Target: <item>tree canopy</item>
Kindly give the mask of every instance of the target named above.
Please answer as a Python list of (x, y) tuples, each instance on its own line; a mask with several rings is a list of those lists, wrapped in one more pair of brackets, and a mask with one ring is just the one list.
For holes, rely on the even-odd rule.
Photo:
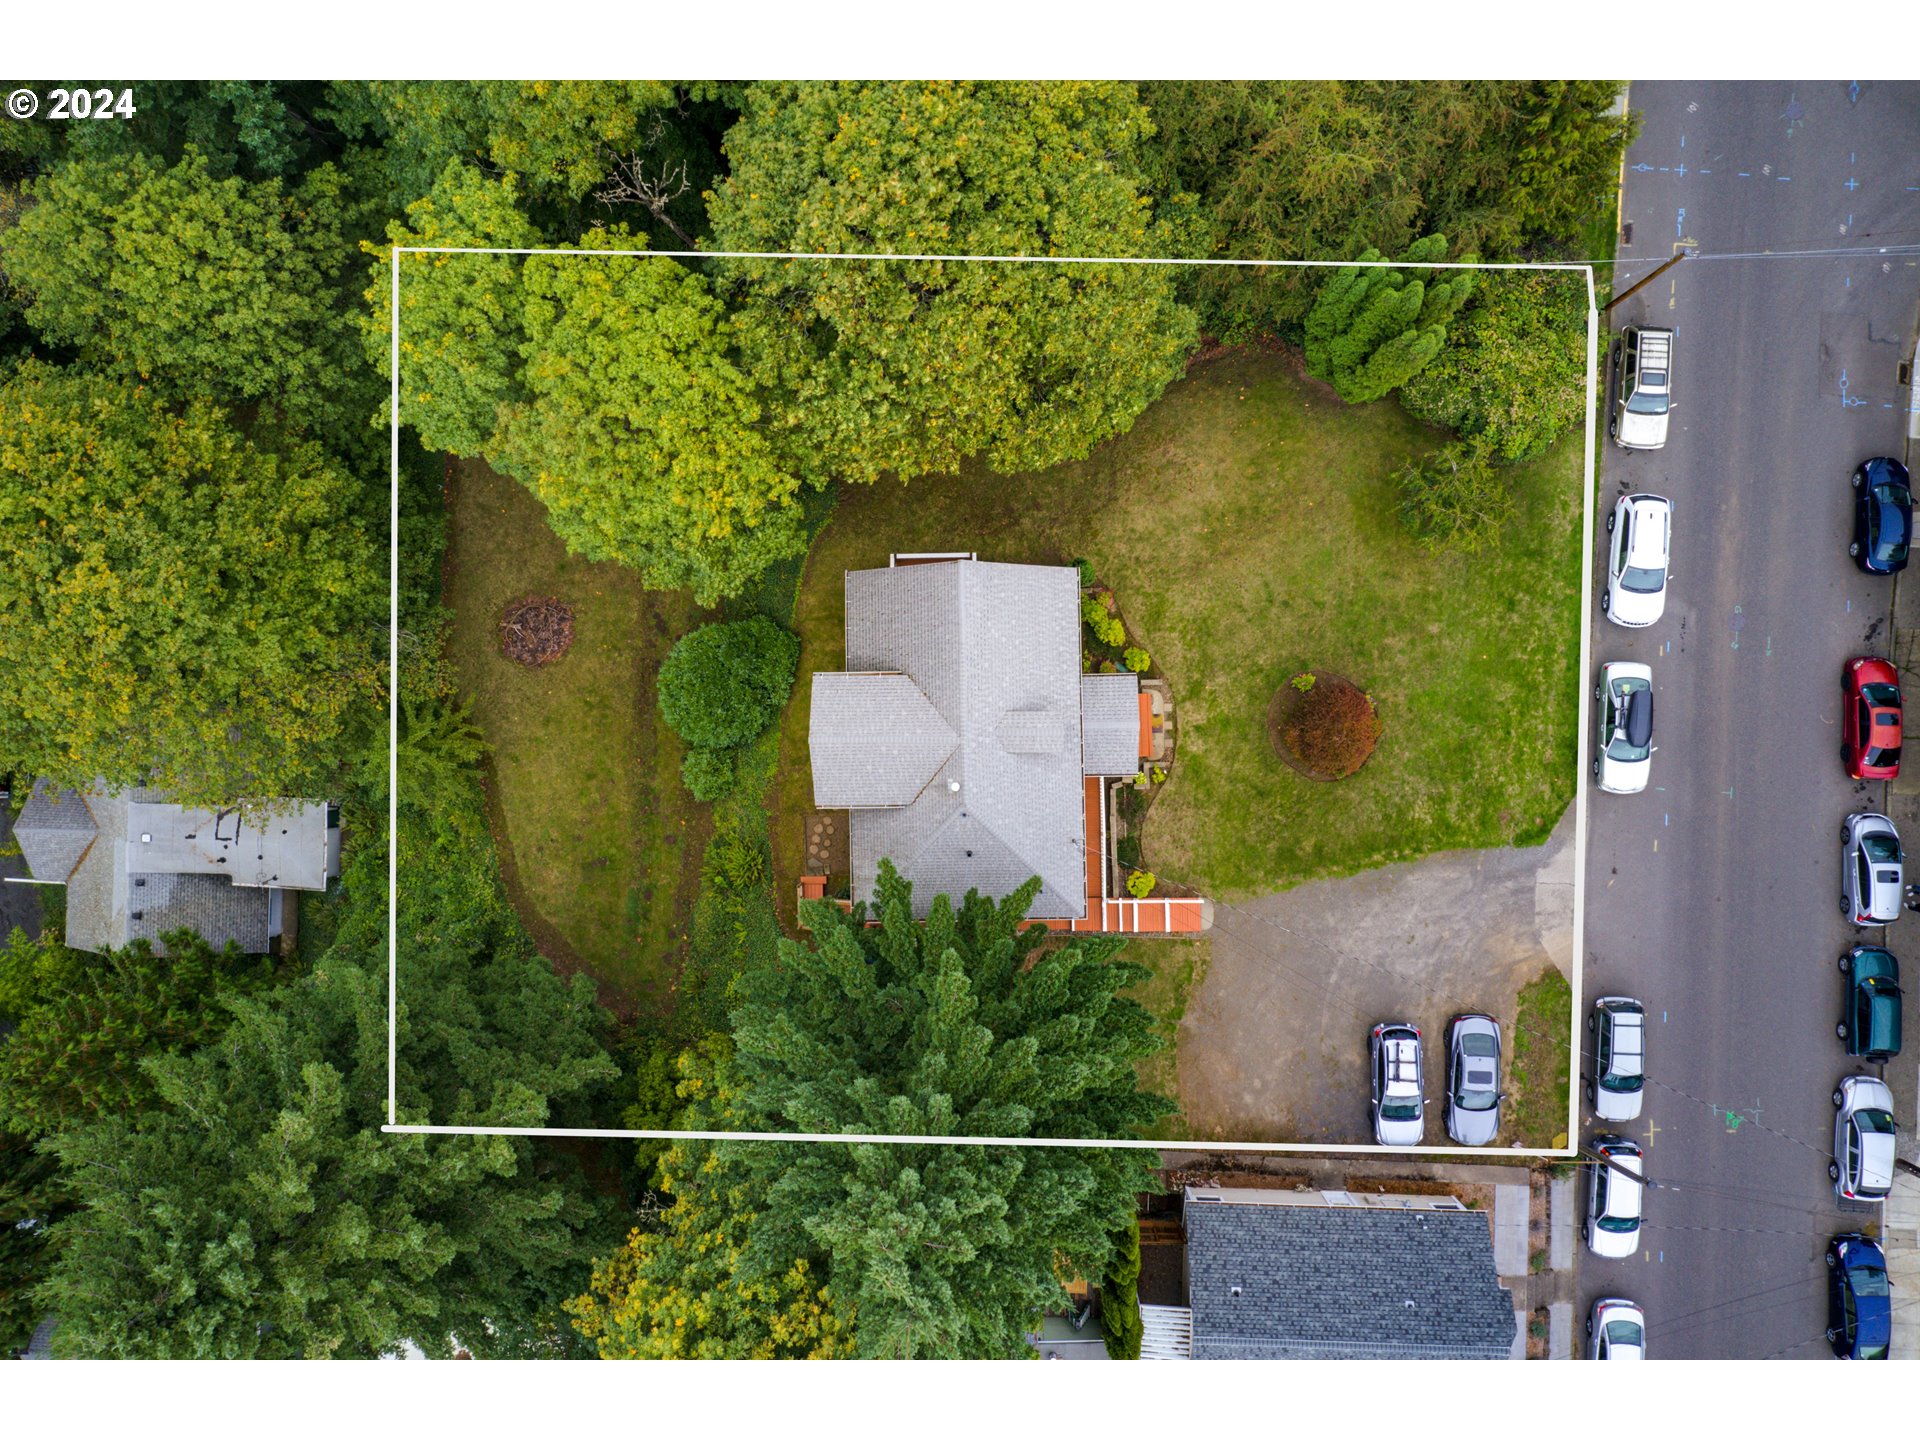
[[(497, 466), (529, 485), (547, 506), (550, 523), (569, 549), (592, 560), (620, 560), (657, 588), (688, 587), (703, 606), (738, 592), (770, 564), (805, 549), (797, 480), (775, 456), (762, 426), (763, 408), (752, 380), (734, 360), (730, 322), (704, 280), (668, 258), (533, 256), (523, 269), (526, 403), (506, 413), (489, 455)], [(610, 248), (632, 243), (621, 231), (589, 235), (583, 249)]]
[(189, 147), (176, 165), (139, 152), (122, 158), (72, 159), (28, 188), (32, 201), (13, 228), (0, 231), (0, 263), (28, 301), (24, 317), (44, 338), (73, 348), (88, 365), (138, 378), (169, 398), (211, 396), (231, 402), (271, 405), (302, 425), (330, 424), (350, 444), (372, 420), (375, 390), (354, 355), (344, 278), (361, 221), (341, 173), (325, 164), (294, 184), (217, 177), (199, 150)]
[(135, 382), (60, 371), (31, 361), (0, 389), (0, 528), (9, 538), (9, 564), (0, 571), (0, 751), (21, 769), (85, 789), (99, 776), (119, 785), (150, 783), (173, 789), (181, 800), (221, 804), (237, 795), (306, 794), (355, 699), (368, 695), (377, 679), (374, 623), (382, 608), (379, 568), (359, 519), (360, 487), (310, 442), (288, 441), (270, 449), (238, 434), (215, 404), (196, 400), (175, 411)]
[[(428, 448), (466, 456), (482, 454), (497, 431), (502, 410), (526, 399), (519, 372), (525, 328), (520, 256), (476, 254), (425, 254), (401, 256), (401, 415)], [(408, 207), (406, 223), (390, 222), (386, 234), (393, 247), (529, 248), (541, 244), (540, 234), (523, 212), (514, 178), (491, 179), (473, 166), (454, 159), (440, 172), (430, 193)], [(380, 257), (364, 296), (370, 307), (362, 325), (367, 358), (384, 379), (392, 380), (392, 254), (366, 247)]]
[[(1604, 209), (1633, 126), (1617, 109), (1619, 82), (1473, 81), (1165, 81), (1141, 89), (1158, 130), (1143, 159), (1157, 191), (1194, 193), (1209, 236), (1197, 254), (1276, 259), (1337, 258), (1372, 248), (1398, 254), (1423, 233), (1446, 232), (1462, 248), (1495, 260), (1572, 240), (1581, 223)], [(1318, 278), (1312, 271), (1290, 268), (1196, 270), (1185, 282), (1209, 329), (1231, 340), (1276, 329), (1292, 335), (1312, 302)]]
[[(767, 421), (790, 465), (858, 481), (950, 470), (977, 453), (999, 472), (1020, 472), (1079, 457), (1129, 426), (1179, 372), (1196, 335), (1192, 314), (1174, 299), (1172, 277), (1160, 267), (969, 263), (937, 260), (814, 263), (798, 260), (728, 260), (715, 265), (747, 369), (776, 399)], [(767, 83), (748, 87), (745, 113), (724, 142), (731, 169), (708, 200), (715, 249), (870, 254), (1151, 256), (1179, 241), (1141, 191), (1138, 153), (1153, 127), (1130, 84)]]
[[(1378, 399), (1405, 383), (1437, 355), (1445, 341), (1447, 323), (1473, 291), (1473, 271), (1396, 268), (1365, 264), (1330, 272), (1306, 320), (1305, 360), (1309, 373), (1332, 384), (1343, 400), (1356, 404)], [(1446, 237), (1433, 234), (1416, 241), (1403, 258), (1412, 267), (1446, 259)], [(1361, 262), (1378, 262), (1384, 258), (1374, 249), (1360, 255)]]

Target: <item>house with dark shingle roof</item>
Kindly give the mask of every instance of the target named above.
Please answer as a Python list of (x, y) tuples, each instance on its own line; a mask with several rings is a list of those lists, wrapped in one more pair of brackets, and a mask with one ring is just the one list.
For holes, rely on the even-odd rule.
[(171, 804), (163, 792), (139, 788), (114, 791), (100, 785), (84, 793), (39, 780), (21, 811), (13, 830), (34, 881), (66, 886), (65, 944), (75, 949), (103, 953), (145, 938), (164, 954), (160, 935), (182, 928), (195, 931), (217, 950), (231, 940), (248, 953), (268, 953), (293, 927), (292, 891), (324, 891), (339, 872), (338, 808), (317, 802), (288, 800), (249, 801), (217, 810)]
[(1501, 1359), (1512, 1356), (1517, 1327), (1514, 1299), (1497, 1277), (1488, 1215), (1449, 1198), (1189, 1187), (1184, 1204), (1188, 1312), (1191, 1317), (1191, 1357), (1197, 1359)]
[(871, 900), (883, 857), (912, 884), (915, 910), (922, 918), (937, 895), (1004, 897), (1036, 875), (1043, 884), (1029, 917), (1073, 930), (1198, 931), (1209, 917), (1206, 902), (1196, 898), (1137, 900), (1111, 898), (1105, 822), (1107, 783), (1134, 778), (1149, 744), (1137, 675), (1082, 675), (1079, 576), (1073, 567), (982, 562), (969, 556), (897, 557), (886, 567), (845, 574), (845, 670), (812, 675), (809, 740), (815, 806), (848, 811), (851, 901)]

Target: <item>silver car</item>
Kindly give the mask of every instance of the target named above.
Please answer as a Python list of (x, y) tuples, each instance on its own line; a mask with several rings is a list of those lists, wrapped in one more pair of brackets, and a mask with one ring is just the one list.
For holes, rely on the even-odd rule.
[(1590, 1251), (1602, 1258), (1628, 1258), (1639, 1251), (1645, 1185), (1643, 1152), (1637, 1144), (1619, 1135), (1601, 1135), (1594, 1138), (1589, 1147), (1609, 1162), (1589, 1161), (1588, 1205), (1583, 1230)]
[(1650, 667), (1640, 662), (1610, 661), (1602, 665), (1599, 683), (1595, 687), (1597, 738), (1592, 768), (1600, 789), (1611, 793), (1626, 794), (1644, 791), (1650, 779), (1651, 757), (1657, 748), (1652, 744), (1653, 710)]
[(1499, 1024), (1485, 1014), (1464, 1014), (1453, 1018), (1448, 1027), (1449, 1070), (1446, 1103), (1446, 1124), (1449, 1135), (1458, 1144), (1475, 1146), (1493, 1143), (1500, 1129), (1502, 1093), (1499, 1088), (1501, 1041)]
[(1895, 826), (1885, 815), (1869, 813), (1849, 815), (1842, 826), (1842, 908), (1855, 926), (1880, 926), (1892, 923), (1900, 915), (1903, 889), (1903, 853)]
[(1640, 1116), (1645, 1080), (1644, 1061), (1645, 1011), (1638, 1001), (1620, 995), (1598, 998), (1588, 1018), (1588, 1030), (1594, 1038), (1594, 1070), (1587, 1088), (1596, 1117), (1608, 1121), (1628, 1121)]
[(1424, 1132), (1424, 1092), (1420, 1030), (1409, 1023), (1378, 1023), (1371, 1030), (1371, 1103), (1376, 1141), (1380, 1145), (1404, 1146), (1421, 1144)]
[(1834, 1158), (1828, 1169), (1839, 1199), (1875, 1202), (1884, 1201), (1892, 1186), (1895, 1159), (1895, 1128), (1892, 1091), (1883, 1081), (1867, 1074), (1844, 1077), (1831, 1097), (1835, 1107)]

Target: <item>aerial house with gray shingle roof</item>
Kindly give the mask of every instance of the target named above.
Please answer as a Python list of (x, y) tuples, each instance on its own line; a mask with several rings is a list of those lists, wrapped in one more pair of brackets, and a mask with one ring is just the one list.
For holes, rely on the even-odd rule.
[(871, 899), (883, 856), (913, 885), (915, 910), (923, 917), (937, 894), (1005, 896), (1036, 875), (1043, 883), (1029, 918), (1076, 930), (1192, 931), (1204, 928), (1205, 901), (1110, 899), (1105, 850), (1105, 783), (1137, 775), (1145, 750), (1139, 679), (1133, 674), (1082, 675), (1079, 574), (1071, 567), (984, 562), (968, 557), (940, 557), (845, 574), (846, 669), (812, 676), (809, 741), (815, 806), (848, 811), (851, 899)]
[(1379, 1195), (1221, 1187), (1189, 1187), (1183, 1205), (1192, 1359), (1511, 1359), (1518, 1330), (1513, 1297), (1498, 1281), (1488, 1215), (1449, 1197)]
[(65, 944), (75, 949), (102, 953), (144, 938), (163, 954), (162, 934), (182, 928), (196, 932), (217, 950), (231, 940), (248, 953), (269, 953), (294, 928), (290, 891), (324, 891), (339, 872), (338, 809), (322, 803), (292, 800), (251, 801), (216, 810), (172, 804), (158, 790), (97, 787), (84, 793), (54, 786), (38, 780), (13, 829), (34, 881), (66, 886)]

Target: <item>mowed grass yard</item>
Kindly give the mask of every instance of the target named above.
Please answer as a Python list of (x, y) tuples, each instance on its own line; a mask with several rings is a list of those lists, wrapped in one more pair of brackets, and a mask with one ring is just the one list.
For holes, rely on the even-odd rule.
[[(1279, 354), (1239, 350), (1196, 367), (1122, 436), (1085, 461), (1013, 478), (979, 473), (846, 489), (810, 555), (797, 610), (802, 673), (785, 716), (774, 840), (784, 919), (801, 856), (800, 816), (810, 802), (806, 749), (809, 673), (843, 665), (844, 570), (885, 565), (890, 551), (976, 550), (985, 560), (1046, 563), (1086, 556), (1174, 689), (1177, 759), (1144, 827), (1144, 866), (1226, 901), (1449, 849), (1542, 841), (1574, 795), (1582, 465), (1579, 433), (1516, 473), (1518, 511), (1499, 544), (1477, 556), (1427, 555), (1399, 522), (1391, 471), (1444, 439), (1388, 402), (1349, 408)], [(1313, 666), (1344, 673), (1371, 693), (1386, 727), (1372, 760), (1354, 777), (1328, 785), (1302, 778), (1273, 755), (1265, 726), (1269, 701), (1290, 675)]]
[[(491, 752), (489, 803), (509, 889), (543, 952), (564, 974), (583, 967), (601, 982), (601, 1001), (622, 1014), (662, 1016), (668, 1011), (684, 948), (709, 809), (693, 803), (679, 780), (682, 747), (659, 717), (653, 678), (671, 643), (702, 617), (683, 592), (646, 592), (633, 572), (614, 564), (594, 564), (569, 555), (547, 525), (544, 507), (525, 487), (476, 461), (455, 462), (449, 480), (446, 600), (455, 614), (450, 650)], [(574, 607), (576, 637), (568, 654), (546, 667), (528, 668), (503, 658), (498, 645), (498, 619), (509, 602), (530, 595), (556, 595)]]

